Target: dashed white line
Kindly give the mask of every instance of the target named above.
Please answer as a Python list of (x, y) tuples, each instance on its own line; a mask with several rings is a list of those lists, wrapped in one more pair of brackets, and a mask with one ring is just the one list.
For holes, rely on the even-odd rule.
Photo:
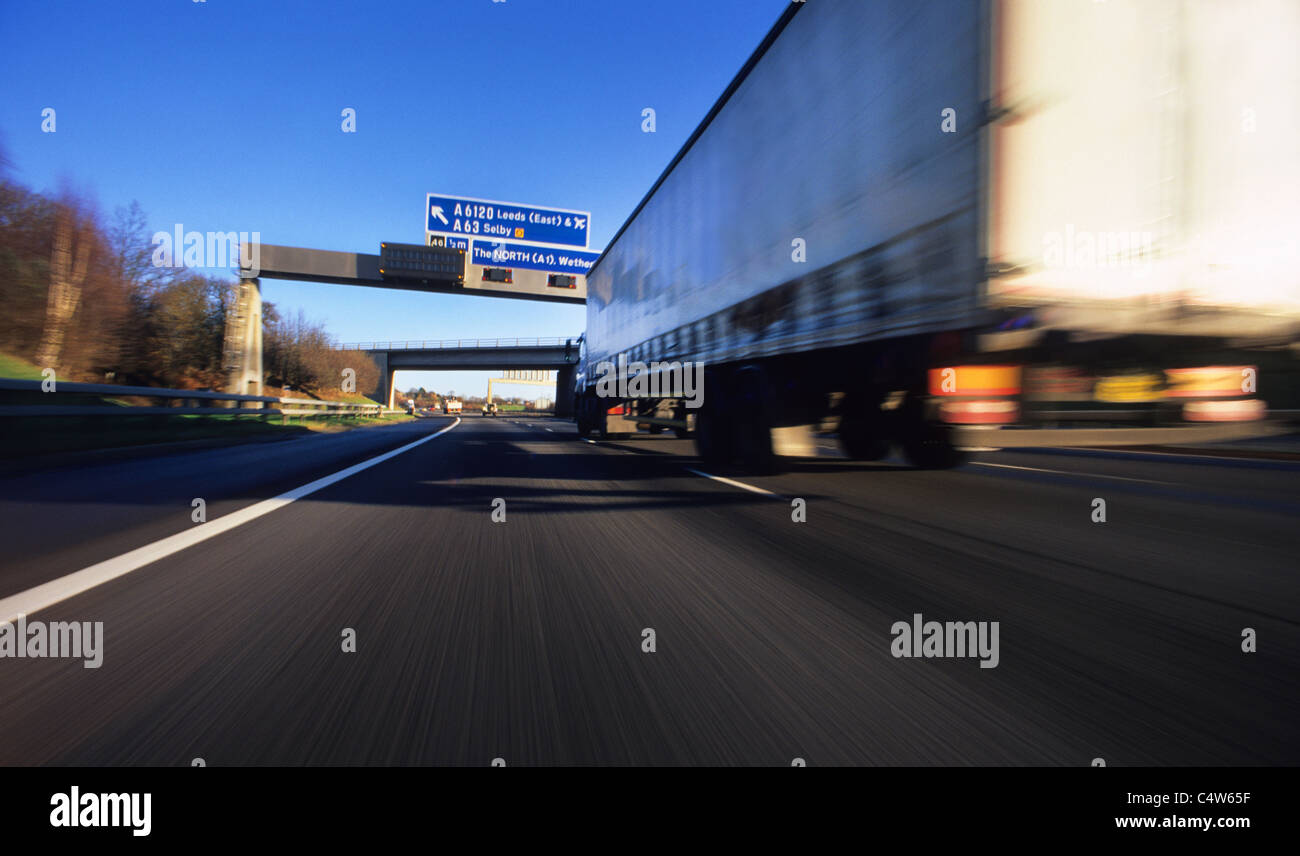
[[(1288, 460), (1283, 458), (1246, 458), (1230, 455), (1219, 455), (1184, 452), (1170, 452), (1149, 450), (1139, 451), (1114, 449), (1102, 447), (1106, 457), (1123, 457), (1128, 458), (1148, 456), (1156, 456), (1218, 461), (1249, 461), (1253, 460), (1267, 462), (1284, 462)], [(1067, 450), (1094, 453), (1100, 450), (1096, 447), (1061, 447)]]
[(754, 493), (771, 496), (778, 498), (782, 498), (780, 495), (768, 490), (731, 479), (706, 473), (702, 471), (697, 470), (687, 467), (687, 471), (699, 476)]
[(972, 466), (981, 466), (1065, 475), (1081, 478), (1103, 479), (1166, 485), (1177, 485), (1178, 483), (1165, 481), (1114, 476), (1109, 475), (1064, 471), (1052, 469), (1040, 468), (985, 462), (972, 462)]
[(107, 560), (71, 573), (0, 600), (0, 620), (14, 622), (20, 614), (29, 615), (77, 595), (270, 513), (295, 501), (428, 442), (448, 432), (461, 423), (458, 417), (454, 423), (422, 438), (284, 493)]

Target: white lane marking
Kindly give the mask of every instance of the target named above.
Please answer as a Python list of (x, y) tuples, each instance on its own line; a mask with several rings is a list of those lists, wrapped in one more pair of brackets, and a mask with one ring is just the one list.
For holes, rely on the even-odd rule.
[(699, 476), (748, 491), (759, 494), (781, 498), (781, 496), (771, 491), (730, 479), (710, 474), (687, 467), (687, 471)]
[(1156, 480), (1143, 479), (1077, 472), (1064, 471), (1052, 469), (1030, 467), (984, 462), (972, 462), (974, 466), (980, 466), (1002, 468), (1064, 475), (1082, 478), (1092, 478), (1167, 485), (1176, 485), (1179, 483)]
[(552, 432), (552, 429), (548, 427), (544, 427), (543, 425), (545, 431), (550, 432)]
[(583, 438), (584, 442), (595, 445), (595, 441), (592, 440), (588, 438)]
[(454, 423), (427, 436), (282, 494), (120, 555), (0, 600), (0, 620), (14, 622), (20, 614), (29, 615), (84, 592), (270, 513), (295, 501), (439, 437), (459, 425), (461, 421), (458, 417)]
[[(1094, 453), (1101, 452), (1105, 453), (1090, 455), (1097, 457), (1120, 457), (1127, 458), (1140, 457), (1148, 455), (1218, 461), (1228, 460), (1237, 461), (1257, 460), (1267, 462), (1285, 462), (1289, 460), (1284, 458), (1254, 458), (1231, 455), (1221, 455), (1181, 452), (1120, 450), (1103, 447), (1061, 447), (1069, 450)], [(1262, 450), (1268, 452), (1287, 453), (1283, 450)], [(1249, 447), (1239, 447), (1245, 450)]]

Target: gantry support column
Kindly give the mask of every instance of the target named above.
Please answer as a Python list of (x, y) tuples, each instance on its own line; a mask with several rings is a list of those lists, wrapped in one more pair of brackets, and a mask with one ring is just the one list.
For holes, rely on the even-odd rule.
[(259, 279), (252, 278), (240, 280), (235, 304), (227, 318), (224, 348), (224, 366), (227, 376), (227, 391), (231, 393), (255, 395), (263, 395), (263, 350), (262, 305)]
[(574, 391), (574, 381), (576, 366), (568, 365), (557, 370), (556, 391), (554, 401), (554, 414), (558, 417), (573, 417)]
[(389, 409), (394, 409), (395, 389), (395, 373), (390, 367), (389, 355), (387, 352), (373, 351), (368, 353), (379, 370), (379, 374), (376, 389), (368, 396)]

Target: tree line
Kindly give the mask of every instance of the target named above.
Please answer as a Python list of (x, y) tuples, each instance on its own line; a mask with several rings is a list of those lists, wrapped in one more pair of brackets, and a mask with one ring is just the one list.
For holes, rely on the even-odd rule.
[[(10, 179), (0, 160), (0, 307), (0, 352), (55, 370), (59, 379), (192, 389), (225, 389), (224, 348), (227, 314), (234, 309), (238, 281), (209, 275), (185, 268), (154, 266), (152, 234), (138, 202), (118, 208), (105, 219), (94, 204), (66, 184), (53, 194), (38, 193)], [(285, 318), (272, 303), (263, 303), (263, 354), (266, 384), (320, 395), (341, 390), (344, 368), (355, 370), (355, 390), (366, 393), (378, 386), (378, 368), (363, 352), (340, 352), (323, 325), (308, 321), (302, 313)]]

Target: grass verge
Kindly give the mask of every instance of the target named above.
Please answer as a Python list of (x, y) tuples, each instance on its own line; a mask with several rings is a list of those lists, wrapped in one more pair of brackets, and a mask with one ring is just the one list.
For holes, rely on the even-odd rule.
[(43, 380), (41, 370), (36, 366), (24, 360), (6, 353), (0, 353), (0, 377), (24, 380)]
[(411, 420), (411, 416), (369, 417), (319, 417), (307, 419), (295, 418), (284, 424), (276, 417), (177, 415), (141, 416), (115, 415), (103, 417), (62, 416), (17, 418), (8, 416), (0, 426), (0, 460), (15, 460), (60, 453), (205, 440), (239, 442), (282, 439), (318, 433), (333, 433), (371, 425), (393, 424)]

